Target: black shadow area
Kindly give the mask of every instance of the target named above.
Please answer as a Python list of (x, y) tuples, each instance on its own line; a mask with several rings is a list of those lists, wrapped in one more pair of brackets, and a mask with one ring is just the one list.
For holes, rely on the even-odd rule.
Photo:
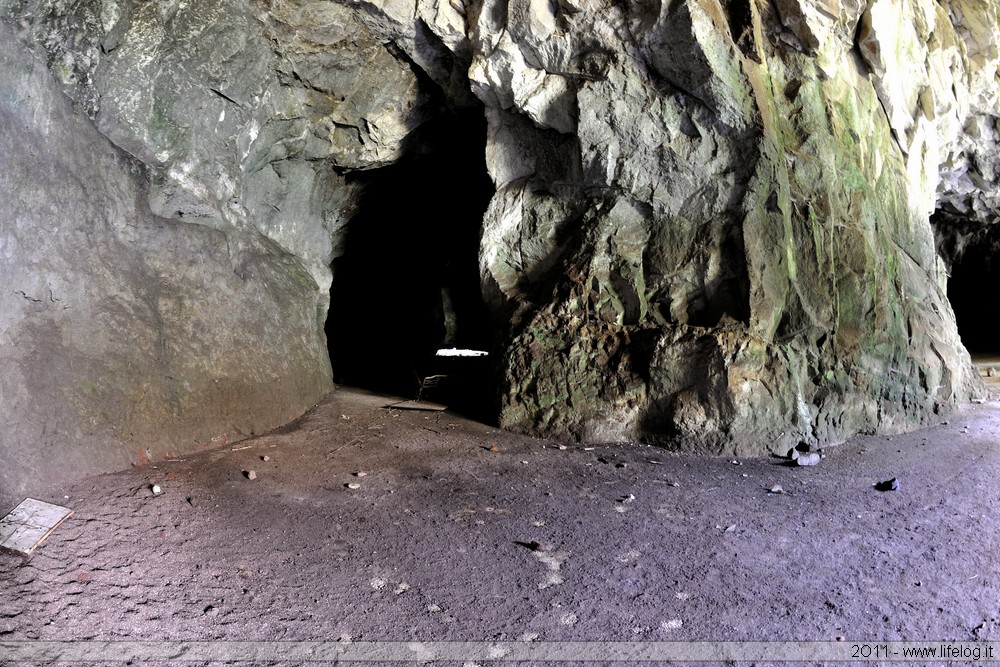
[(409, 157), (391, 166), (366, 172), (356, 172), (349, 177), (364, 188), (357, 212), (348, 225), (343, 255), (334, 261), (331, 306), (326, 329), (335, 382), (411, 397), (440, 401), (479, 419), (495, 419), (495, 383), (490, 363), (484, 359), (444, 360), (433, 355), (442, 346), (490, 350), (494, 342), (494, 327), (480, 291), (478, 255), (482, 218), (494, 190), (485, 165), (486, 122), (480, 113), (447, 114), (421, 127), (407, 151)]

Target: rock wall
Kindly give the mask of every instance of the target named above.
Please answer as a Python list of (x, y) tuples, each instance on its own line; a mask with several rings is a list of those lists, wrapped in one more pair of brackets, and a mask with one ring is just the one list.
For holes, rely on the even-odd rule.
[[(335, 259), (343, 254), (347, 226), (381, 169), (422, 151), (427, 121), (457, 109), (482, 111), (490, 124), (485, 159), (497, 191), (482, 223), (480, 258), (483, 294), (500, 324), (501, 425), (530, 433), (594, 440), (640, 439), (703, 451), (749, 454), (781, 450), (801, 440), (835, 442), (859, 431), (891, 431), (917, 426), (978, 390), (943, 290), (948, 275), (935, 250), (929, 216), (981, 226), (995, 220), (998, 205), (998, 1), (877, 0), (873, 2), (708, 0), (483, 0), (478, 2), (221, 0), (0, 0), (0, 18), (51, 72), (28, 68), (52, 100), (30, 112), (9, 101), (28, 135), (56, 136), (42, 165), (15, 149), (6, 160), (61, 173), (17, 178), (10, 210), (32, 211), (2, 237), (22, 239), (71, 218), (91, 246), (51, 236), (18, 257), (4, 311), (15, 324), (45, 320), (60, 337), (5, 324), (4, 358), (19, 365), (38, 340), (44, 343), (34, 358), (46, 372), (12, 374), (6, 396), (59, 396), (60, 422), (27, 411), (6, 449), (49, 461), (44, 438), (93, 437), (117, 451), (144, 452), (146, 439), (171, 447), (196, 433), (255, 428), (293, 416), (330, 385), (322, 332)], [(115, 169), (92, 169), (79, 155), (100, 142), (94, 126), (132, 161), (100, 143)], [(201, 391), (221, 376), (232, 379), (247, 405)], [(8, 101), (24, 97), (26, 81), (7, 74)], [(55, 306), (71, 285), (79, 304), (73, 316)], [(9, 44), (7, 57), (24, 69), (32, 58)], [(16, 203), (39, 195), (54, 202), (46, 209)], [(71, 445), (81, 459), (106, 445)], [(116, 432), (120, 414), (138, 415)], [(136, 458), (117, 454), (105, 468)], [(70, 391), (73, 380), (98, 386)], [(266, 395), (270, 411), (253, 408)]]
[(892, 431), (920, 424), (978, 390), (944, 293), (947, 272), (936, 254), (929, 218), (937, 202), (985, 220), (996, 213), (995, 143), (997, 115), (997, 3), (826, 3), (612, 2), (572, 0), (484, 2), (474, 34), (473, 86), (491, 117), (490, 169), (499, 189), (485, 220), (481, 269), (492, 304), (514, 321), (505, 357), (502, 423), (506, 428), (583, 439), (644, 439), (683, 448), (742, 454), (782, 451), (799, 441), (837, 442), (858, 431)]
[(216, 445), (270, 429), (293, 419), (321, 398), (331, 386), (321, 318), (325, 311), (313, 278), (299, 260), (260, 234), (167, 220), (148, 211), (148, 170), (114, 146), (72, 108), (43, 63), (17, 43), (6, 26), (0, 25), (0, 270), (0, 398), (4, 414), (0, 438), (0, 497), (7, 500), (78, 475), (107, 471)]

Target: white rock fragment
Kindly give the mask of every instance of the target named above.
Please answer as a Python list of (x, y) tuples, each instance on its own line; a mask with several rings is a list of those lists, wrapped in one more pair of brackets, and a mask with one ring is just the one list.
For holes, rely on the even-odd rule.
[(680, 619), (671, 619), (661, 623), (661, 629), (665, 632), (672, 632), (681, 629), (683, 625), (683, 621)]
[(817, 452), (801, 452), (795, 460), (796, 466), (814, 466), (819, 464), (821, 460), (821, 455)]

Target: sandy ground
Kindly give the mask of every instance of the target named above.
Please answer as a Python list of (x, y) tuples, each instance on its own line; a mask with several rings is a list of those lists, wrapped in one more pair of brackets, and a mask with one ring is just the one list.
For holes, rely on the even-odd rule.
[[(387, 398), (341, 388), (299, 421), (277, 432), (196, 456), (89, 479), (38, 496), (76, 511), (27, 561), (0, 553), (0, 642), (27, 639), (338, 640), (345, 643), (382, 640), (623, 641), (722, 640), (1000, 640), (1000, 567), (996, 509), (1000, 504), (1000, 403), (971, 405), (939, 426), (903, 436), (858, 438), (828, 451), (820, 466), (797, 468), (778, 458), (737, 461), (681, 455), (635, 444), (587, 447), (512, 435), (450, 414), (386, 409)], [(879, 493), (872, 484), (895, 477), (900, 490)], [(778, 484), (786, 493), (768, 494)]]

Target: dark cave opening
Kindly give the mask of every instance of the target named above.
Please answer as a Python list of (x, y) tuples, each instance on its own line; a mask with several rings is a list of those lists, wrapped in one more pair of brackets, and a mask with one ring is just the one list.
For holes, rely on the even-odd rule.
[(438, 348), (463, 348), (490, 351), (494, 343), (494, 326), (480, 289), (478, 255), (482, 218), (494, 190), (485, 165), (486, 121), (481, 109), (476, 112), (446, 113), (418, 129), (406, 158), (391, 166), (349, 176), (364, 189), (362, 197), (348, 226), (342, 255), (334, 261), (330, 311), (326, 331), (335, 382), (405, 397), (435, 401), (482, 420), (495, 420), (496, 385), (490, 357), (436, 357)]
[(1000, 249), (1000, 233), (988, 229), (964, 234), (957, 230), (953, 231), (945, 257), (950, 258), (950, 277), (948, 281), (947, 294), (955, 314), (958, 329), (962, 342), (970, 353), (975, 357), (1000, 355), (1000, 313), (990, 298), (1000, 287), (1000, 263), (993, 260)]

